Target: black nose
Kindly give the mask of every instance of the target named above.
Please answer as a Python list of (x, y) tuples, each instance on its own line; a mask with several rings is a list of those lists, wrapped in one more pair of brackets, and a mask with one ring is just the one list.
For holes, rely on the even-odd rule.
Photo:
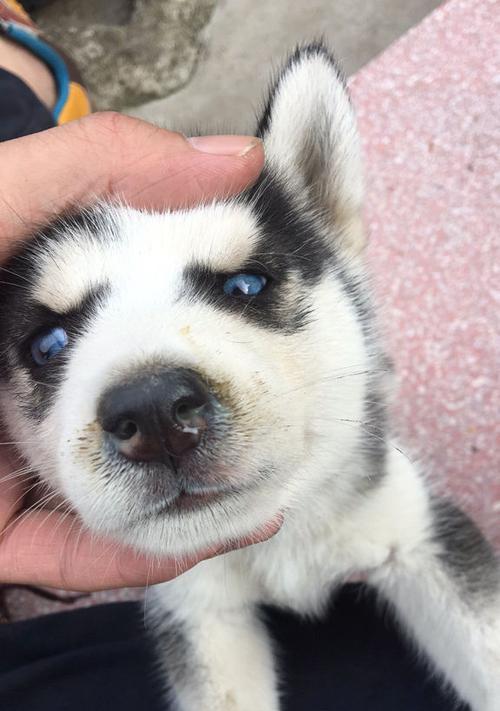
[(171, 462), (172, 457), (178, 458), (197, 447), (210, 424), (214, 399), (200, 378), (194, 371), (179, 368), (144, 374), (127, 383), (113, 387), (102, 396), (98, 409), (98, 419), (102, 428), (109, 436), (118, 450), (128, 459), (142, 461)]

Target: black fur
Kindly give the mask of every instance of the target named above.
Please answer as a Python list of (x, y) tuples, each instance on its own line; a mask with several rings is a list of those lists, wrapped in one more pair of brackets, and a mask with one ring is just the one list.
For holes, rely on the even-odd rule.
[(269, 129), (274, 101), (282, 80), (288, 73), (293, 66), (308, 57), (319, 55), (326, 59), (333, 69), (338, 80), (347, 88), (345, 76), (337, 61), (333, 55), (326, 47), (323, 41), (320, 39), (307, 44), (297, 46), (294, 52), (290, 54), (287, 60), (283, 65), (271, 84), (268, 91), (268, 98), (265, 104), (258, 126), (256, 135), (262, 138)]
[[(98, 219), (89, 211), (64, 216), (39, 233), (29, 242), (22, 245), (0, 270), (2, 276), (0, 288), (0, 336), (5, 348), (4, 355), (0, 362), (0, 378), (5, 381), (11, 380), (14, 370), (23, 369), (30, 377), (33, 386), (29, 393), (23, 388), (15, 393), (25, 413), (39, 422), (57, 394), (57, 387), (61, 380), (68, 357), (76, 340), (84, 334), (86, 325), (106, 295), (107, 284), (94, 287), (81, 297), (80, 302), (65, 313), (57, 313), (34, 299), (32, 293), (37, 277), (40, 251), (50, 242), (65, 239), (69, 230), (82, 230), (96, 238), (102, 233)], [(38, 366), (31, 357), (30, 346), (34, 337), (56, 326), (64, 327), (70, 342), (60, 354), (43, 366)]]
[(229, 274), (214, 273), (208, 265), (193, 264), (184, 271), (188, 297), (202, 298), (216, 308), (238, 313), (260, 326), (289, 333), (296, 333), (307, 324), (311, 311), (311, 289), (335, 263), (334, 253), (327, 245), (312, 219), (302, 214), (294, 206), (293, 200), (279, 180), (268, 171), (264, 171), (257, 183), (239, 199), (250, 206), (257, 220), (261, 236), (252, 255), (236, 271), (262, 274), (268, 278), (268, 284), (260, 294), (252, 298), (228, 296), (224, 294), (223, 285)]
[(172, 615), (161, 610), (160, 616), (154, 613), (148, 616), (148, 623), (146, 629), (150, 633), (152, 641), (158, 651), (158, 656), (161, 661), (162, 670), (167, 676), (167, 683), (172, 686), (182, 686), (188, 684), (192, 680), (194, 652), (186, 634), (183, 624), (174, 620)]
[[(385, 476), (386, 468), (387, 442), (389, 427), (389, 418), (387, 410), (386, 395), (384, 391), (384, 381), (386, 377), (392, 370), (392, 363), (388, 357), (380, 353), (372, 353), (373, 363), (368, 379), (368, 385), (363, 410), (361, 450), (365, 457), (367, 464), (367, 476), (363, 483), (370, 487), (377, 483)], [(376, 327), (376, 319), (373, 307), (366, 288), (362, 281), (347, 272), (343, 267), (339, 264), (336, 274), (350, 302), (355, 308), (364, 337), (369, 342), (374, 340), (374, 334)]]
[(363, 482), (365, 491), (378, 483), (385, 477), (386, 471), (388, 422), (387, 408), (384, 395), (380, 391), (380, 384), (381, 374), (377, 373), (372, 379), (373, 382), (369, 385), (365, 398), (363, 413), (363, 420), (361, 428), (361, 439), (360, 448), (366, 462), (366, 476)]
[(245, 192), (241, 199), (250, 206), (256, 217), (262, 235), (252, 258), (255, 262), (262, 261), (275, 275), (292, 270), (300, 274), (301, 280), (309, 287), (314, 286), (335, 263), (333, 251), (320, 233), (316, 221), (297, 207), (293, 197), (280, 179), (266, 168), (252, 188)]
[[(29, 394), (23, 389), (15, 394), (25, 413), (37, 421), (41, 420), (57, 394), (57, 387), (60, 383), (71, 352), (77, 340), (83, 337), (87, 324), (103, 299), (106, 291), (104, 287), (100, 289), (95, 289), (88, 293), (77, 307), (64, 314), (57, 314), (44, 306), (30, 300), (28, 296), (10, 300), (0, 296), (0, 332), (10, 345), (0, 367), (0, 375), (5, 380), (9, 380), (13, 370), (21, 368), (30, 375), (33, 387)], [(57, 326), (62, 327), (67, 332), (69, 342), (63, 351), (43, 366), (39, 366), (33, 361), (30, 350), (31, 342), (35, 336)]]
[(469, 595), (473, 595), (497, 594), (500, 583), (500, 568), (494, 552), (475, 523), (461, 510), (448, 500), (435, 498), (432, 503), (432, 509), (434, 516), (434, 538), (441, 548), (440, 558), (456, 582)]

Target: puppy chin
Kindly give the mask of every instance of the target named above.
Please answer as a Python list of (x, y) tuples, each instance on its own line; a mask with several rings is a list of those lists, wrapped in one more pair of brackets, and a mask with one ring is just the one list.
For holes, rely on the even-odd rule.
[(251, 497), (245, 496), (230, 502), (211, 503), (194, 510), (168, 512), (147, 518), (129, 526), (125, 524), (121, 530), (107, 531), (113, 538), (142, 552), (159, 556), (169, 556), (183, 558), (207, 551), (217, 551), (225, 547), (237, 547), (239, 542), (243, 541), (247, 544), (258, 543), (268, 538), (281, 527), (284, 505), (277, 502), (276, 496), (263, 502), (262, 497)]

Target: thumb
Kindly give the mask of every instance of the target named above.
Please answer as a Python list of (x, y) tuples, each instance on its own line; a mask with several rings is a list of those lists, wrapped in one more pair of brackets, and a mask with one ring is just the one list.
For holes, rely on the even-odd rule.
[(254, 181), (261, 171), (264, 159), (262, 145), (257, 138), (240, 136), (214, 136), (189, 140), (180, 134), (164, 130), (140, 120), (114, 113), (101, 113), (49, 130), (3, 143), (0, 147), (0, 259), (6, 257), (15, 247), (17, 241), (29, 235), (40, 225), (49, 221), (56, 215), (75, 204), (82, 206), (99, 197), (121, 197), (134, 206), (154, 209), (179, 208), (239, 192)]

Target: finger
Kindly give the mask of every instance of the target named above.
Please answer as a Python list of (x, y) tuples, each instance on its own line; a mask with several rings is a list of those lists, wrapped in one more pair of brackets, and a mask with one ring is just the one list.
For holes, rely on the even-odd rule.
[(37, 511), (8, 526), (4, 535), (0, 537), (0, 581), (7, 583), (27, 583), (69, 590), (92, 591), (121, 587), (142, 586), (170, 580), (203, 560), (234, 549), (266, 540), (279, 530), (283, 520), (278, 518), (244, 539), (226, 543), (217, 548), (209, 549), (183, 559), (159, 558), (139, 554), (112, 541), (96, 538), (88, 531), (83, 529), (75, 516), (64, 516), (56, 512)]
[(0, 534), (9, 520), (12, 518), (16, 510), (21, 506), (26, 484), (30, 477), (28, 468), (16, 455), (14, 449), (9, 446), (2, 446), (0, 458)]
[(189, 141), (180, 134), (169, 132), (142, 121), (118, 114), (98, 114), (43, 132), (6, 142), (0, 146), (0, 259), (11, 251), (15, 241), (32, 233), (34, 229), (65, 209), (76, 204), (85, 205), (99, 197), (119, 196), (139, 207), (162, 209), (185, 207), (202, 201), (237, 193), (256, 180), (263, 166), (262, 144), (258, 139), (241, 136), (211, 137)]

